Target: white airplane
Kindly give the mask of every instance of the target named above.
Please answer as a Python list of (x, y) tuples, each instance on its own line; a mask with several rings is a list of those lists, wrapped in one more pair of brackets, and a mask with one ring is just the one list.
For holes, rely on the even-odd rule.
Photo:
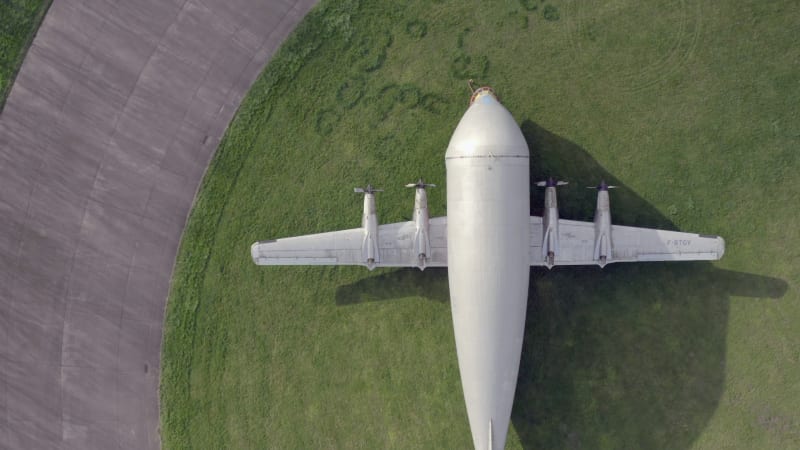
[(587, 265), (604, 265), (617, 262), (656, 261), (717, 260), (723, 256), (725, 244), (721, 237), (652, 229), (612, 225), (608, 189), (613, 188), (602, 181), (598, 187), (596, 215), (593, 223), (559, 219), (555, 188), (564, 183), (551, 179), (537, 184), (546, 188), (544, 217), (530, 216), (529, 150), (520, 128), (489, 86), (474, 90), (468, 107), (450, 141), (445, 158), (447, 177), (447, 217), (429, 218), (425, 182), (407, 185), (416, 189), (413, 221), (379, 225), (375, 205), (375, 190), (371, 185), (355, 191), (364, 194), (364, 210), (361, 228), (253, 243), (251, 250), (253, 261), (259, 265), (363, 265), (371, 270), (376, 267), (448, 267), (450, 296), (460, 374), (475, 449), (502, 449), (505, 445), (518, 373), (525, 321), (530, 266)]

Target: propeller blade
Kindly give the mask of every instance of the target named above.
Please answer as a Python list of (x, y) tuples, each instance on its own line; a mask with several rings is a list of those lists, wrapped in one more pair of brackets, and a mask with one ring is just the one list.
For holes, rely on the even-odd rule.
[(605, 181), (603, 179), (598, 186), (587, 186), (587, 188), (592, 189), (604, 190), (617, 188), (618, 186), (611, 185), (607, 185)]
[(540, 187), (552, 187), (561, 186), (569, 184), (568, 182), (564, 181), (557, 180), (553, 177), (549, 177), (547, 180), (536, 182), (535, 184)]
[(371, 194), (377, 192), (383, 192), (383, 189), (378, 189), (374, 188), (370, 185), (368, 185), (364, 188), (354, 188), (354, 192), (359, 193), (364, 193)]
[(423, 179), (421, 178), (415, 183), (409, 183), (404, 186), (410, 188), (414, 187), (419, 188), (436, 187), (436, 185), (435, 184), (431, 184), (425, 183)]

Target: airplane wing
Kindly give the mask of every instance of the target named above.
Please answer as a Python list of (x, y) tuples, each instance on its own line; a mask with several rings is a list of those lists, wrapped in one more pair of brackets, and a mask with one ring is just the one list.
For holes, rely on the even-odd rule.
[(251, 246), (251, 254), (254, 262), (258, 265), (362, 265), (370, 268), (379, 267), (443, 267), (447, 265), (446, 216), (429, 219), (428, 237), (430, 244), (429, 251), (423, 265), (420, 261), (416, 246), (417, 230), (415, 223), (410, 221), (381, 225), (377, 227), (377, 258), (370, 264), (365, 256), (365, 245), (369, 245), (367, 241), (367, 235), (364, 228), (359, 228), (273, 240), (257, 242)]
[[(724, 241), (721, 237), (709, 235), (616, 225), (611, 225), (610, 247), (611, 252), (604, 263), (648, 261), (683, 261), (716, 260), (722, 257), (725, 247)], [(601, 264), (596, 256), (596, 230), (594, 222), (587, 222), (558, 219), (558, 251), (555, 255), (554, 265), (584, 265)], [(546, 265), (542, 253), (543, 236), (542, 217), (531, 216), (531, 265)]]

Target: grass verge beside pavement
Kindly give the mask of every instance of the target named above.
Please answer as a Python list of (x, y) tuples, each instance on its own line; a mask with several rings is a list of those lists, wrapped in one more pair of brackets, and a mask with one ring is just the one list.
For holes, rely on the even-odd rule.
[(2, 111), (4, 104), (20, 66), (38, 28), (52, 1), (53, 0), (0, 0), (0, 113)]

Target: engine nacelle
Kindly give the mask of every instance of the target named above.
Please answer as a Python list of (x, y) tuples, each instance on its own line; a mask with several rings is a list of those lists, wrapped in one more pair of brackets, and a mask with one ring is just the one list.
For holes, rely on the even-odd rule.
[(610, 202), (608, 189), (615, 187), (609, 186), (603, 181), (597, 188), (598, 192), (597, 197), (597, 204), (594, 219), (595, 233), (595, 237), (593, 258), (600, 267), (604, 267), (607, 263), (611, 262), (613, 247), (611, 232), (611, 223)]
[(425, 269), (430, 252), (429, 218), (426, 187), (435, 187), (435, 184), (427, 184), (420, 178), (416, 184), (409, 184), (405, 187), (416, 187), (415, 198), (415, 203), (413, 215), (415, 226), (414, 245), (417, 255), (417, 267), (421, 270)]
[(362, 256), (368, 269), (373, 270), (375, 266), (380, 260), (380, 255), (378, 243), (378, 219), (376, 210), (375, 195), (376, 192), (382, 192), (382, 190), (373, 188), (370, 184), (365, 188), (354, 188), (355, 192), (364, 194), (364, 206), (362, 218), (362, 227), (364, 230), (364, 235), (362, 243)]
[(559, 233), (558, 229), (559, 217), (557, 202), (556, 187), (569, 183), (562, 181), (556, 181), (551, 177), (546, 181), (538, 182), (537, 185), (541, 187), (545, 187), (545, 192), (543, 220), (542, 258), (548, 268), (552, 268), (555, 263), (555, 256), (559, 251)]

